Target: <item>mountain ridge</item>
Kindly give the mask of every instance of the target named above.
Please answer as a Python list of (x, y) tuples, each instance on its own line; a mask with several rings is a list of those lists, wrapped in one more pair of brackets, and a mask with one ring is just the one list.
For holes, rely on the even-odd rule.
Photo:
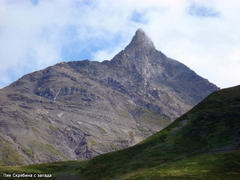
[(219, 88), (202, 78), (184, 65), (169, 58), (154, 48), (146, 35), (139, 29), (133, 38), (132, 43), (119, 53), (110, 61), (97, 62), (88, 60), (59, 63), (43, 70), (28, 74), (6, 87), (0, 90), (0, 139), (6, 151), (0, 153), (1, 158), (13, 155), (14, 159), (0, 161), (4, 165), (25, 164), (80, 159), (88, 159), (97, 155), (128, 147), (133, 145), (165, 127), (178, 117), (190, 109), (201, 100), (210, 93)]

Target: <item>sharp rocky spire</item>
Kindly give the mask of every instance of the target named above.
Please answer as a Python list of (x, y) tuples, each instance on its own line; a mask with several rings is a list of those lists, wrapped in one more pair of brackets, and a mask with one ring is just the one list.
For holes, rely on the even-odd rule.
[(141, 50), (148, 49), (155, 49), (155, 47), (152, 41), (141, 28), (137, 30), (130, 43), (126, 48), (126, 49), (134, 47), (134, 49), (143, 49)]

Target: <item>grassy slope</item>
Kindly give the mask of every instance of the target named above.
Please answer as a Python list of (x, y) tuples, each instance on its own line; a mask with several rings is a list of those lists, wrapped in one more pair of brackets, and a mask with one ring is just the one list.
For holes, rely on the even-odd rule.
[[(2, 177), (3, 173), (10, 173), (8, 174), (15, 173), (25, 173), (30, 174), (28, 173), (39, 174), (53, 174), (53, 178), (43, 178), (45, 179), (49, 179), (74, 180), (78, 180), (80, 177), (79, 173), (85, 166), (86, 162), (74, 161), (63, 161), (65, 162), (48, 163), (31, 165), (27, 166), (0, 166), (0, 179), (5, 179), (10, 180), (15, 179), (13, 178), (4, 178)], [(14, 178), (16, 179), (31, 179), (31, 178)], [(36, 179), (37, 178), (32, 178), (34, 179)]]
[[(60, 163), (61, 165), (57, 167), (51, 167), (55, 164), (31, 166), (34, 169), (45, 171), (44, 167), (48, 167), (48, 171), (59, 172), (58, 167), (62, 169), (62, 165), (66, 166), (62, 172), (67, 172), (67, 167), (71, 167), (72, 174), (76, 174), (75, 178), (88, 179), (150, 179), (192, 179), (196, 178), (205, 179), (231, 179), (240, 176), (240, 151), (231, 151), (239, 149), (238, 145), (240, 138), (240, 86), (223, 90), (212, 94), (189, 112), (178, 119), (172, 124), (163, 130), (147, 139), (142, 143), (127, 149), (99, 156), (88, 162), (75, 162), (74, 166), (68, 165), (69, 162), (65, 163)], [(23, 168), (30, 168), (30, 166)]]
[(157, 166), (153, 168), (146, 169), (125, 175), (124, 179), (131, 180), (138, 180), (153, 179), (157, 180), (174, 179), (189, 179), (208, 180), (212, 180), (216, 179), (221, 180), (239, 180), (240, 174), (240, 151), (232, 151), (234, 152), (229, 152), (213, 154), (206, 154), (195, 156), (188, 158), (172, 162), (165, 163)]

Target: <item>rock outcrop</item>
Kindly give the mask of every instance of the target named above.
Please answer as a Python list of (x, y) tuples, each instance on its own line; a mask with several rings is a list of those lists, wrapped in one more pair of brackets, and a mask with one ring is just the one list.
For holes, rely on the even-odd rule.
[(40, 71), (27, 74), (9, 86), (0, 90), (0, 165), (27, 164), (42, 162), (60, 161), (61, 160), (88, 159), (100, 154), (128, 147), (133, 145), (165, 127), (174, 120), (194, 106), (210, 93), (218, 89), (217, 87), (198, 75), (180, 62), (169, 58), (155, 48), (153, 43), (142, 30), (138, 30), (129, 45), (110, 61), (97, 62), (86, 60), (60, 63)]

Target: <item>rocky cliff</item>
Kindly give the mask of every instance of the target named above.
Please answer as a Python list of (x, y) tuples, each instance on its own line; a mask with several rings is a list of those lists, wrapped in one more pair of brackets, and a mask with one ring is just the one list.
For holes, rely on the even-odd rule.
[(165, 127), (171, 122), (194, 106), (210, 93), (218, 89), (217, 87), (195, 73), (186, 66), (175, 60), (169, 58), (155, 48), (153, 43), (140, 28), (128, 46), (109, 61), (97, 62), (86, 60), (60, 63), (40, 71), (27, 74), (9, 86), (0, 90), (0, 165), (26, 164), (74, 159), (88, 159), (97, 155), (131, 146)]

